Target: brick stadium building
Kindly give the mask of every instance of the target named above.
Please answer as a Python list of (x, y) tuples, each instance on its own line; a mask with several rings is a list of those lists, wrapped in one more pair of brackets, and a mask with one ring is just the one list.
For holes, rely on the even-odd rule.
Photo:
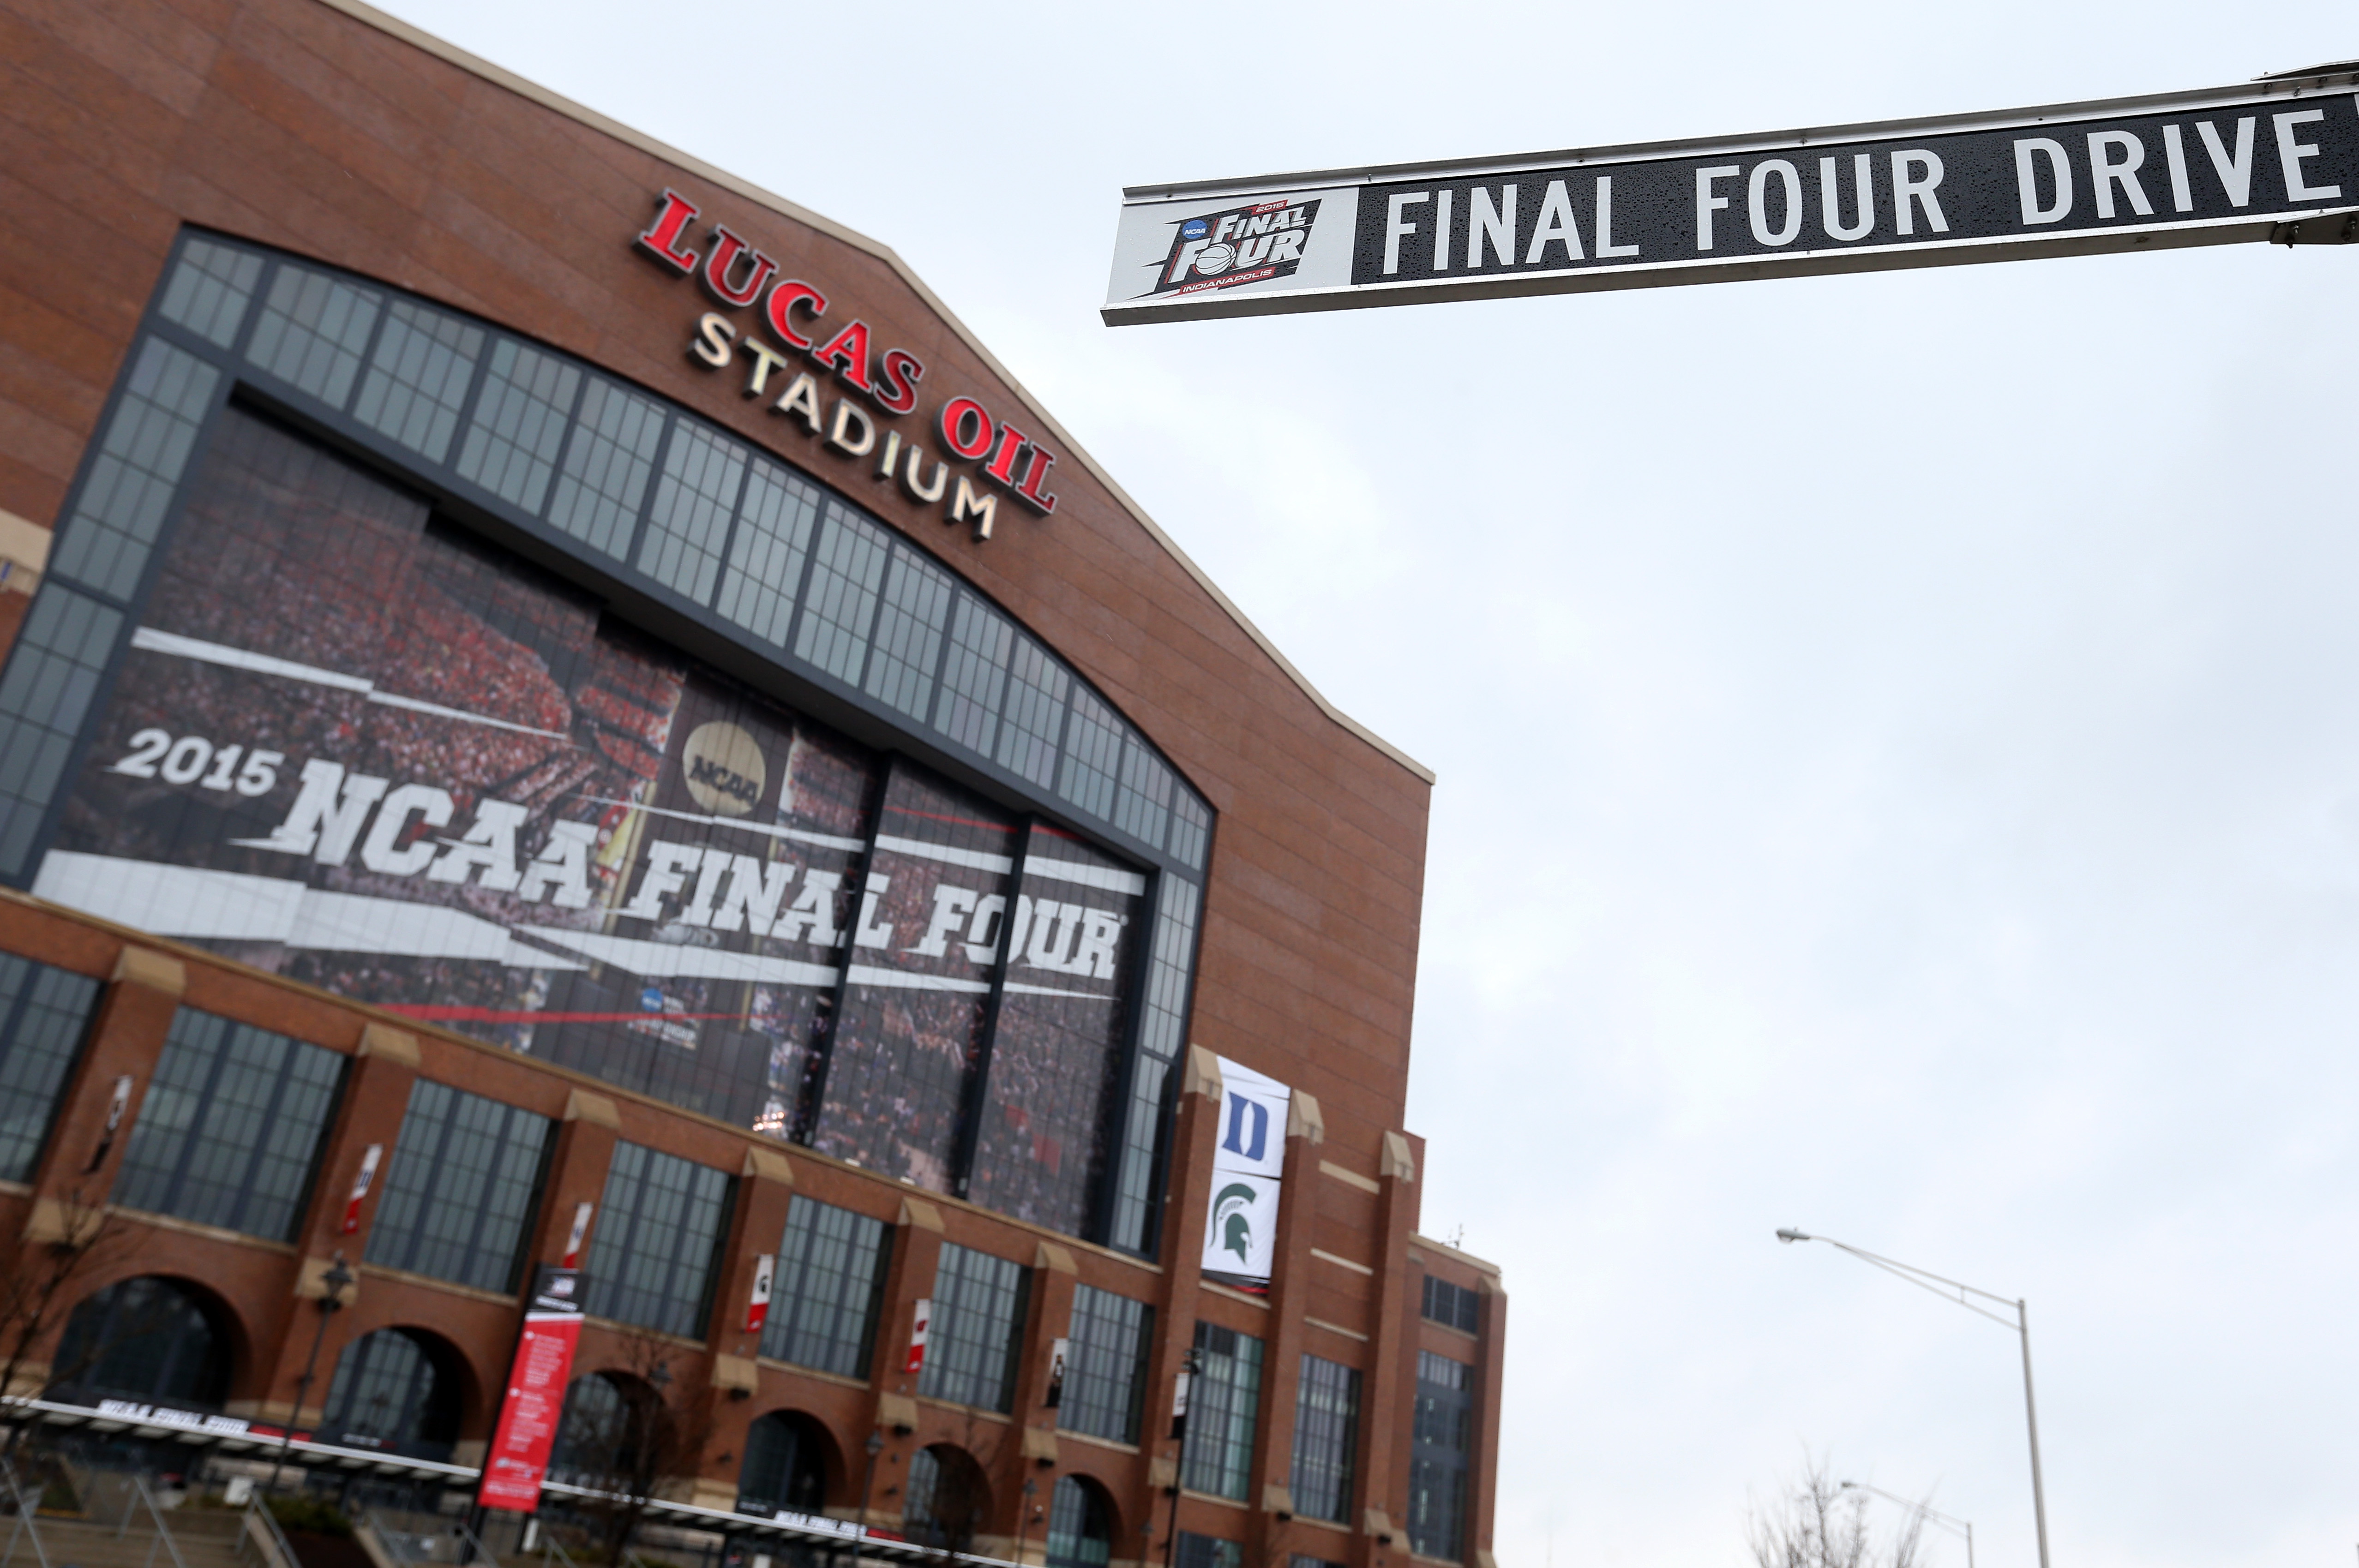
[[(888, 250), (346, 0), (5, 0), (6, 218), (0, 338), (0, 1240), (15, 1279), (63, 1278), (54, 1309), (0, 1324), (17, 1417), (200, 1478), (281, 1437), (309, 1471), (464, 1507), (495, 1435), (527, 1293), (577, 1251), (583, 1319), (549, 1475), (595, 1490), (597, 1423), (669, 1409), (692, 1440), (661, 1469), (658, 1548), (840, 1551), (852, 1519), (909, 1541), (1066, 1568), (1488, 1563), (1506, 1303), (1495, 1268), (1416, 1234), (1423, 1146), (1403, 1125), (1430, 774), (1329, 706)], [(1191, 1414), (1173, 1439), (1174, 1384), (1193, 1366)]]

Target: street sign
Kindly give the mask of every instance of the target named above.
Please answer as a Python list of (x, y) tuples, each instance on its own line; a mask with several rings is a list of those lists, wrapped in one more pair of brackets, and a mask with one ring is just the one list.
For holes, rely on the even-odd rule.
[(1950, 265), (2256, 241), (2339, 243), (2359, 239), (2359, 61), (2198, 92), (1878, 124), (1125, 189), (1104, 320), (1110, 325)]

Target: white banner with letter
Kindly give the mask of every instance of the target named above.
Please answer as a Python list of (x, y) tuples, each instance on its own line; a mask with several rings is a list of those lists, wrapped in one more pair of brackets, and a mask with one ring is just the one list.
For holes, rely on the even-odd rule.
[(1200, 1266), (1208, 1272), (1263, 1284), (1271, 1278), (1291, 1093), (1290, 1087), (1222, 1056), (1219, 1061), (1223, 1087), (1216, 1141), (1212, 1199)]

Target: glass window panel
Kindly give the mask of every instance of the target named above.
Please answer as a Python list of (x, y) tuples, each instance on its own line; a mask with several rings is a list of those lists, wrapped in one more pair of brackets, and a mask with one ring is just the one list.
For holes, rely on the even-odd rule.
[(955, 608), (951, 631), (951, 645), (942, 678), (942, 694), (934, 722), (939, 730), (980, 755), (992, 756), (1000, 707), (1007, 678), (1006, 665), (1015, 642), (1010, 624), (972, 596), (961, 594)]
[(891, 548), (882, 530), (837, 503), (829, 503), (795, 646), (797, 655), (848, 684), (858, 683), (877, 596)]
[(1037, 824), (1030, 832), (1020, 895), (1010, 925), (1007, 965), (980, 1110), (973, 1170), (964, 1196), (987, 1207), (1074, 1235), (1084, 1232), (1105, 1170), (1137, 951), (1145, 935), (1147, 879), (1062, 830)]
[(0, 682), (0, 869), (14, 876), (23, 873), (45, 812), (54, 795), (122, 629), (123, 614), (52, 580), (44, 581), (27, 616)]
[(55, 1113), (58, 1100), (97, 1004), (102, 987), (97, 980), (13, 956), (0, 956), (0, 1180), (28, 1180)]
[(1299, 1516), (1345, 1523), (1351, 1508), (1362, 1377), (1361, 1371), (1307, 1354), (1301, 1357), (1289, 1490)]
[(666, 419), (657, 404), (593, 375), (584, 394), (578, 421), (566, 448), (549, 515), (550, 524), (603, 554), (619, 557), (628, 551)]
[(1072, 677), (1038, 643), (1018, 633), (1008, 663), (1006, 699), (1002, 714), (996, 757), (999, 763), (1017, 775), (1046, 788), (1053, 780), (1067, 695)]
[(582, 372), (554, 356), (504, 338), (495, 342), (488, 370), (456, 468), (460, 476), (531, 515), (538, 516), (582, 380)]
[(786, 643), (821, 495), (814, 486), (785, 470), (757, 459), (752, 464), (716, 607), (720, 613), (769, 643), (781, 646)]
[(1201, 892), (1193, 884), (1169, 874), (1160, 879), (1159, 904), (1149, 960), (1130, 1095), (1123, 1114), (1121, 1162), (1111, 1226), (1114, 1245), (1135, 1250), (1148, 1249), (1158, 1177), (1157, 1156), (1165, 1106), (1166, 1081), (1182, 1043)]
[(1410, 1490), (1407, 1526), (1413, 1549), (1418, 1554), (1451, 1561), (1463, 1561), (1465, 1502), (1473, 1403), (1469, 1366), (1429, 1352), (1419, 1351), (1412, 1435)]
[(1422, 1314), (1425, 1318), (1470, 1333), (1478, 1332), (1480, 1292), (1428, 1275), (1423, 1287)]
[(774, 1273), (772, 1302), (760, 1343), (763, 1356), (847, 1377), (866, 1378), (889, 1254), (890, 1228), (881, 1221), (797, 1195), (791, 1201)]
[(436, 463), (443, 461), (487, 334), (480, 329), (451, 316), (397, 299), (390, 307), (353, 410), (354, 418)]
[(141, 343), (131, 380), (108, 426), (72, 514), (58, 534), (49, 571), (118, 599), (128, 599), (136, 588), (194, 446), (201, 421), (221, 377), (218, 371), (158, 337)]
[(818, 1151), (934, 1191), (949, 1192), (971, 1072), (979, 1052), (1006, 908), (1017, 831), (1008, 815), (919, 768), (897, 764), (886, 792), (875, 845), (849, 946), (847, 983), (826, 1070), (824, 1097), (810, 1142)]
[(1111, 1557), (1112, 1512), (1096, 1484), (1075, 1476), (1059, 1476), (1052, 1492), (1046, 1533), (1047, 1568), (1104, 1568)]
[(888, 570), (864, 688), (902, 713), (922, 721), (929, 714), (951, 593), (949, 577), (908, 550), (897, 551)]
[(1199, 1322), (1194, 1341), (1201, 1365), (1191, 1384), (1182, 1465), (1183, 1483), (1190, 1488), (1235, 1499), (1246, 1498), (1257, 1422), (1257, 1401), (1264, 1343), (1256, 1337)]
[(1161, 848), (1176, 781), (1168, 766), (1143, 744), (1137, 735), (1125, 730), (1121, 767), (1113, 818), (1116, 826), (1146, 843)]
[(1152, 1306), (1086, 1285), (1077, 1285), (1074, 1294), (1066, 1378), (1059, 1414), (1060, 1428), (1113, 1441), (1136, 1444), (1139, 1438), (1147, 1358), (1154, 1315)]
[(321, 1423), (330, 1441), (352, 1446), (354, 1436), (367, 1440), (366, 1446), (399, 1448), (434, 1440), (449, 1417), (456, 1415), (457, 1390), (443, 1388), (432, 1360), (417, 1339), (398, 1328), (374, 1331), (347, 1345), (337, 1359)]
[(369, 1262), (503, 1293), (514, 1292), (553, 1124), (543, 1116), (420, 1078), (414, 1082), (364, 1254)]
[(1243, 1568), (1243, 1551), (1240, 1543), (1181, 1530), (1177, 1541), (1176, 1568)]
[(292, 1238), (345, 1063), (341, 1054), (184, 1006), (176, 1014), (134, 1123), (113, 1196), (125, 1206), (279, 1240)]
[(1011, 1411), (1029, 1271), (1011, 1261), (949, 1243), (943, 1244), (932, 1299), (933, 1312), (930, 1342), (917, 1390), (922, 1396), (1002, 1412)]
[(640, 570), (701, 605), (710, 600), (721, 564), (721, 556), (744, 480), (748, 455), (743, 447), (685, 419), (679, 425), (666, 453), (662, 474), (636, 563)]
[(1169, 849), (1174, 858), (1194, 870), (1202, 871), (1209, 839), (1210, 814), (1208, 807), (1183, 786), (1178, 791), (1174, 807), (1174, 820)]
[(1059, 792), (1082, 810), (1100, 818), (1112, 816), (1124, 735), (1121, 720), (1091, 692), (1077, 686), (1073, 693), (1071, 713), (1065, 738), (1064, 770)]
[(264, 265), (260, 256), (202, 238), (192, 237), (184, 247), (158, 312), (224, 349), (232, 345)]
[(382, 295), (306, 267), (283, 263), (274, 278), (247, 351), (248, 360), (259, 368), (341, 410), (349, 397), (382, 302)]
[(585, 1262), (585, 1309), (590, 1314), (701, 1341), (705, 1337), (707, 1308), (734, 1184), (725, 1173), (626, 1141), (617, 1141)]

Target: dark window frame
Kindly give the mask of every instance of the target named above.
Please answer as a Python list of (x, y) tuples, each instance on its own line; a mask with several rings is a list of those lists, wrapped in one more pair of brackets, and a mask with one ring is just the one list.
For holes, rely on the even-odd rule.
[[(136, 1212), (153, 1213), (280, 1242), (293, 1241), (317, 1193), (319, 1171), (350, 1072), (351, 1057), (329, 1048), (223, 1015), (184, 1006), (177, 1009), (163, 1048), (150, 1071), (114, 1184), (115, 1201)], [(281, 1042), (287, 1047), (277, 1068), (269, 1070), (260, 1134), (252, 1138), (234, 1187), (235, 1200), (226, 1217), (212, 1217), (170, 1206), (188, 1204), (192, 1168), (201, 1152), (215, 1141), (202, 1127), (213, 1112), (232, 1063), (233, 1051), (247, 1034)], [(269, 1229), (252, 1228), (257, 1177), (275, 1154), (274, 1141), (298, 1075), (291, 1069), (306, 1051), (334, 1064), (309, 1152), (301, 1159), (302, 1173), (285, 1195), (261, 1195), (288, 1206), (283, 1226)], [(217, 1024), (221, 1032), (202, 1048), (211, 1054), (201, 1081), (192, 1088), (157, 1083), (174, 1050), (201, 1048), (182, 1042), (181, 1028), (187, 1020), (205, 1021), (189, 1026), (192, 1031)], [(160, 1132), (155, 1116), (159, 1090), (192, 1095), (196, 1106), (183, 1129)], [(177, 1139), (178, 1147), (166, 1161), (135, 1172), (133, 1163), (150, 1137)], [(147, 1205), (145, 1192), (125, 1196), (125, 1182), (158, 1182), (165, 1206)]]
[[(761, 1356), (788, 1364), (866, 1380), (872, 1368), (888, 1274), (893, 1255), (894, 1227), (861, 1213), (797, 1194), (791, 1197), (778, 1244), (770, 1307), (756, 1349)], [(847, 1217), (850, 1234), (842, 1238), (849, 1264), (857, 1256), (865, 1237), (872, 1249), (871, 1276), (866, 1284), (852, 1367), (842, 1367), (790, 1355), (799, 1336), (809, 1331), (832, 1346), (847, 1343), (838, 1328), (845, 1314), (855, 1310), (847, 1299), (822, 1302), (796, 1288), (809, 1276), (810, 1252), (829, 1239), (820, 1232), (837, 1215)], [(805, 1330), (805, 1314), (824, 1311), (836, 1320), (829, 1331)], [(797, 1237), (798, 1217), (810, 1217), (799, 1254), (789, 1251)], [(848, 1270), (842, 1278), (847, 1295), (857, 1285)]]
[[(546, 1184), (557, 1141), (557, 1124), (527, 1108), (420, 1076), (414, 1080), (402, 1125), (390, 1153), (385, 1188), (372, 1216), (363, 1260), (372, 1264), (513, 1296), (521, 1287), (533, 1226), (546, 1195)], [(459, 1114), (469, 1100), (487, 1104), (506, 1112), (496, 1149), (505, 1154), (524, 1118), (540, 1124), (542, 1135), (506, 1269), (496, 1284), (468, 1276), (453, 1276), (419, 1266), (420, 1253), (434, 1243), (429, 1224), (447, 1200), (442, 1185), (453, 1142), (462, 1135)], [(452, 1098), (442, 1116), (431, 1156), (431, 1173), (407, 1230), (405, 1253), (398, 1260), (380, 1253), (380, 1238), (394, 1235), (386, 1217), (415, 1159), (429, 1157), (409, 1137), (422, 1098), (436, 1090)], [(494, 1252), (480, 1242), (484, 1209), (480, 1195), (472, 1203), (478, 1222), (475, 1238), (466, 1248), (471, 1256)]]
[(62, 999), (50, 1000), (42, 994), (49, 989), (86, 989), (80, 1021), (71, 1028), (71, 1041), (54, 1062), (55, 1082), (39, 1090), (47, 1102), (28, 1122), (38, 1119), (38, 1127), (23, 1139), (20, 1162), (13, 1167), (0, 1164), (0, 1178), (22, 1181), (32, 1177), (55, 1132), (69, 1084), (87, 1045), (106, 990), (103, 981), (20, 955), (0, 955), (0, 968), (11, 964), (24, 966), (23, 982), (0, 1012), (0, 1096), (23, 1097), (30, 1087), (18, 1084), (17, 1074), (31, 1062), (20, 1054), (28, 1021), (37, 1008), (46, 1012), (63, 1012)]
[[(587, 1314), (704, 1343), (709, 1337), (713, 1302), (723, 1271), (720, 1264), (727, 1245), (740, 1180), (722, 1171), (647, 1145), (617, 1139), (584, 1258), (583, 1307)], [(699, 1172), (719, 1177), (717, 1193), (708, 1196), (690, 1186), (682, 1198), (686, 1204), (713, 1203), (712, 1236), (702, 1244), (687, 1226), (650, 1218), (647, 1212), (647, 1195), (659, 1190), (647, 1167), (658, 1160), (685, 1169), (687, 1183), (700, 1184)], [(644, 1288), (624, 1281), (625, 1271), (649, 1256), (675, 1270), (700, 1266), (701, 1273), (692, 1306), (686, 1296), (666, 1292), (659, 1304), (679, 1312), (679, 1327), (669, 1316), (652, 1324), (640, 1317), (621, 1315), (622, 1293)], [(654, 1250), (642, 1246), (642, 1229), (654, 1225), (671, 1235), (669, 1250)], [(628, 1183), (634, 1202), (618, 1217), (613, 1199), (618, 1179)], [(642, 1157), (636, 1174), (625, 1173), (625, 1150)], [(627, 1224), (627, 1231), (617, 1237), (616, 1224)]]

